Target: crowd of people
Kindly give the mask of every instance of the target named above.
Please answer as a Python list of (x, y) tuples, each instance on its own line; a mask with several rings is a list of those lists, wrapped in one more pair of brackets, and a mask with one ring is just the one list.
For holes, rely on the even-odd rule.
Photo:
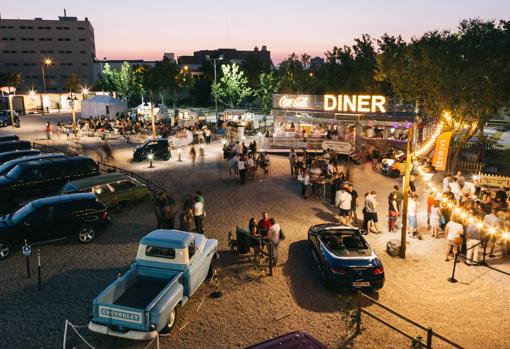
[[(264, 251), (264, 246), (270, 244), (271, 244), (273, 253), (273, 265), (276, 265), (278, 261), (280, 241), (285, 239), (285, 235), (284, 235), (280, 225), (274, 218), (270, 218), (268, 212), (262, 212), (262, 218), (257, 222), (255, 218), (250, 218), (248, 226), (248, 231), (253, 237), (251, 240), (251, 246), (255, 252), (255, 259), (261, 258)], [(265, 252), (269, 254), (269, 251)]]
[(224, 144), (223, 149), (223, 158), (226, 160), (230, 176), (239, 176), (241, 185), (245, 184), (247, 178), (255, 178), (259, 170), (260, 174), (260, 181), (270, 175), (269, 174), (271, 163), (270, 155), (266, 152), (259, 151), (256, 141), (254, 140), (247, 146), (244, 142), (234, 141)]
[(181, 204), (177, 204), (176, 200), (164, 192), (159, 193), (155, 199), (155, 211), (157, 226), (157, 228), (164, 229), (177, 229), (189, 232), (194, 231), (200, 234), (204, 234), (204, 220), (206, 215), (205, 206), (205, 199), (201, 191), (197, 191), (192, 195), (188, 195), (184, 197)]

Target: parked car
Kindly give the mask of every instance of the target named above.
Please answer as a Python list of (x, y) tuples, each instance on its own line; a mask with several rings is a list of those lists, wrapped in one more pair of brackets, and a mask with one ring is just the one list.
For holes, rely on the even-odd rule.
[[(4, 127), (12, 125), (12, 120), (10, 110), (0, 110), (0, 127)], [(14, 119), (15, 125), (16, 127), (20, 127), (20, 122), (18, 114), (14, 110)]]
[(244, 349), (293, 349), (297, 348), (310, 349), (328, 349), (328, 347), (309, 334), (304, 332), (299, 331), (295, 331), (284, 335), (269, 339), (260, 343), (249, 346)]
[(13, 134), (2, 134), (4, 135), (0, 135), (0, 142), (13, 141), (19, 140), (19, 137), (17, 135)]
[(308, 239), (311, 252), (320, 270), (322, 283), (326, 286), (330, 286), (343, 289), (360, 289), (377, 290), (383, 287), (385, 279), (383, 265), (373, 250), (363, 236), (363, 233), (359, 228), (331, 223), (312, 226), (308, 232)]
[[(10, 160), (0, 165), (0, 176), (2, 176), (9, 172), (13, 168), (17, 165), (24, 162), (33, 161), (41, 161), (47, 159), (59, 157), (64, 157), (64, 154), (60, 153), (47, 153), (43, 154), (26, 156), (21, 157)], [(2, 155), (8, 153), (0, 153), (0, 157)]]
[(201, 285), (211, 271), (211, 261), (217, 251), (218, 241), (213, 239), (209, 239), (202, 235), (175, 230), (158, 229), (148, 234), (140, 242), (135, 261), (127, 272), (117, 279), (93, 300), (93, 318), (89, 323), (88, 329), (97, 333), (138, 340), (149, 340), (157, 336), (158, 332), (169, 332), (175, 324), (177, 305), (183, 306)]
[(72, 156), (70, 157), (60, 157), (28, 161), (17, 164), (11, 170), (0, 177), (0, 197), (6, 198), (17, 199), (44, 195), (53, 193), (57, 193), (59, 188), (65, 183), (71, 180), (98, 175), (99, 171), (97, 163), (93, 160), (89, 158), (80, 156)]
[(148, 159), (150, 154), (152, 154), (154, 160), (170, 160), (171, 156), (168, 139), (164, 138), (158, 138), (154, 139), (149, 139), (142, 144), (136, 147), (133, 152), (133, 161), (142, 161)]
[(31, 149), (31, 143), (30, 141), (16, 140), (17, 141), (12, 141), (0, 142), (0, 153), (16, 150), (26, 150)]
[(41, 151), (40, 151), (36, 149), (30, 149), (26, 150), (15, 150), (2, 153), (0, 153), (0, 164), (2, 164), (8, 161), (18, 158), (41, 154)]
[(398, 148), (397, 150), (393, 149), (393, 150), (387, 153), (384, 157), (381, 162), (381, 169), (380, 167), (382, 173), (391, 177), (396, 178), (405, 174), (406, 162), (406, 153)]
[(80, 192), (93, 192), (99, 200), (104, 203), (107, 207), (114, 207), (119, 208), (119, 206), (129, 202), (137, 201), (148, 197), (149, 193), (148, 187), (137, 180), (123, 173), (110, 173), (107, 174), (81, 179), (69, 182), (61, 188), (60, 193), (65, 194)]
[(25, 239), (30, 244), (38, 244), (63, 238), (74, 237), (79, 243), (88, 243), (94, 240), (98, 232), (108, 224), (109, 218), (105, 205), (97, 201), (95, 194), (81, 194), (59, 195), (35, 200), (28, 203), (17, 211), (11, 214), (0, 216), (0, 260), (7, 258), (14, 250), (23, 245)]

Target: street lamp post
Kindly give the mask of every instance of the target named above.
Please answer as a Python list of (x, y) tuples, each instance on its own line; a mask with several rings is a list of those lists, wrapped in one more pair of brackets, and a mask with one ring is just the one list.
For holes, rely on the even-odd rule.
[[(223, 55), (221, 55), (217, 58), (212, 58), (208, 55), (206, 55), (206, 60), (212, 62), (214, 70), (214, 84), (218, 83), (217, 82), (217, 63), (222, 60), (223, 60)], [(215, 97), (215, 111), (216, 121), (216, 125), (218, 125), (218, 102), (216, 94)]]
[(79, 99), (71, 92), (70, 96), (67, 99), (72, 109), (72, 128), (75, 139), (77, 134), (76, 126), (75, 107), (74, 109), (75, 102)]
[[(45, 93), (47, 92), (45, 76), (45, 72), (44, 65), (49, 66), (54, 63), (53, 62), (51, 59), (52, 58), (46, 58), (42, 61), (41, 68), (42, 72), (43, 88), (43, 92)], [(44, 115), (44, 104), (43, 95), (41, 92), (41, 104), (42, 112)]]
[(11, 125), (14, 129), (15, 126), (14, 111), (13, 105), (13, 101), (14, 93), (9, 93), (8, 100), (9, 98), (9, 106), (11, 118)]

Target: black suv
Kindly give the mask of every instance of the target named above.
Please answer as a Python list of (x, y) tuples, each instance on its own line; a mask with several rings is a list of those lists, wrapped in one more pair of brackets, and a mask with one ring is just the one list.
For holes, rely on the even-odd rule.
[(168, 139), (164, 138), (158, 138), (154, 139), (149, 139), (142, 144), (138, 146), (134, 149), (133, 156), (133, 161), (142, 161), (149, 158), (149, 155), (152, 154), (154, 160), (169, 160), (171, 157), (171, 152), (170, 152)]
[(98, 231), (107, 225), (109, 218), (105, 205), (97, 201), (96, 196), (92, 193), (79, 193), (43, 198), (30, 202), (14, 213), (0, 217), (0, 260), (7, 258), (14, 249), (23, 245), (25, 238), (29, 244), (36, 244), (69, 237), (74, 237), (79, 243), (88, 243), (94, 240)]

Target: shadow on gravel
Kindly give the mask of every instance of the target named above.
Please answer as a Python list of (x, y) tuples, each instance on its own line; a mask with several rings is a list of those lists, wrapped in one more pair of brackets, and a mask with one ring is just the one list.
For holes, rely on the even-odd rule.
[[(121, 269), (114, 268), (102, 269), (74, 269), (59, 274), (49, 279), (44, 279), (44, 269), (43, 276), (42, 292), (37, 290), (37, 278), (33, 278), (29, 286), (19, 289), (13, 294), (3, 295), (0, 300), (0, 320), (2, 324), (2, 342), (9, 348), (26, 348), (28, 343), (37, 343), (37, 347), (44, 348), (56, 348), (62, 345), (65, 319), (67, 319), (76, 325), (86, 325), (92, 316), (92, 300), (116, 278), (119, 272), (124, 272), (128, 267)], [(95, 344), (98, 342), (97, 337), (84, 328), (80, 328), (80, 333), (88, 340)], [(115, 341), (114, 347), (121, 347), (120, 341)], [(112, 347), (102, 345), (98, 348)], [(13, 314), (20, 314), (14, 317)]]
[(337, 298), (339, 293), (326, 289), (321, 285), (319, 271), (308, 249), (308, 244), (307, 240), (303, 240), (294, 242), (289, 245), (288, 259), (283, 269), (284, 274), (287, 278), (290, 289), (296, 302), (300, 307), (317, 312), (337, 312), (340, 308)]

